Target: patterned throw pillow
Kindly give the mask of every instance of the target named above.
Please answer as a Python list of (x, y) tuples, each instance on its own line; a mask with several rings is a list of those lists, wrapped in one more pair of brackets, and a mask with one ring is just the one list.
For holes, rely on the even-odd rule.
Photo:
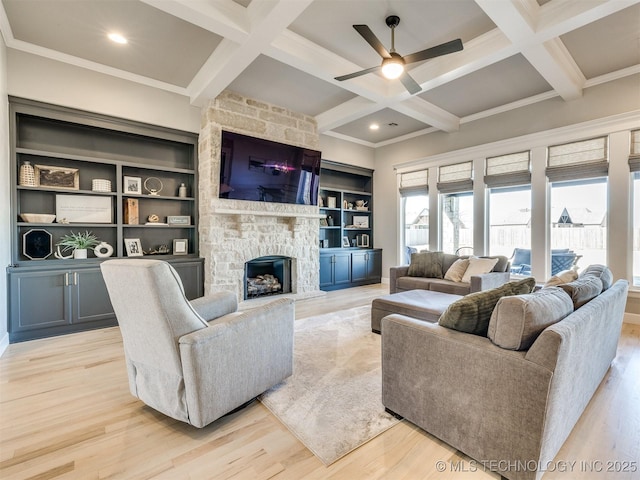
[(464, 332), (482, 336), (487, 336), (488, 328), (492, 313), (498, 301), (504, 296), (531, 293), (535, 285), (535, 279), (531, 277), (519, 281), (507, 283), (497, 288), (469, 294), (449, 305), (440, 318), (438, 323), (444, 327)]
[(413, 253), (411, 256), (411, 263), (410, 263), (407, 275), (415, 277), (434, 278), (441, 279), (443, 276), (442, 272), (443, 264), (443, 252), (422, 252), (420, 253)]
[(578, 278), (578, 273), (574, 270), (564, 270), (554, 275), (544, 284), (543, 288), (547, 288), (552, 286), (556, 286), (564, 283), (568, 283), (573, 281)]
[(469, 259), (459, 259), (454, 262), (445, 274), (444, 279), (455, 282), (461, 282), (469, 264)]

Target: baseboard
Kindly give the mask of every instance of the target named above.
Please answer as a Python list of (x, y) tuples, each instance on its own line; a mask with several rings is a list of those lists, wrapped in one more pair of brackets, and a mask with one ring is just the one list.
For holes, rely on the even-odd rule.
[(0, 356), (2, 356), (8, 347), (9, 345), (9, 336), (6, 332), (0, 340)]
[(640, 314), (628, 313), (624, 312), (623, 322), (625, 323), (637, 325), (640, 325)]

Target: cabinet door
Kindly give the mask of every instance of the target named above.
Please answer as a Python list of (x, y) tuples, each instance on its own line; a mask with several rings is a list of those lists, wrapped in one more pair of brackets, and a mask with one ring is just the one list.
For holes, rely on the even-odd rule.
[(348, 284), (352, 281), (351, 276), (351, 257), (350, 253), (335, 253), (334, 256), (334, 285)]
[(367, 273), (367, 277), (370, 279), (381, 279), (382, 263), (382, 251), (372, 251), (368, 252)]
[(353, 282), (363, 281), (367, 279), (368, 277), (367, 252), (353, 252), (352, 255), (351, 277)]
[(320, 254), (320, 260), (319, 287), (321, 288), (331, 286), (334, 284), (333, 263), (333, 259), (334, 255), (324, 254)]
[(14, 273), (10, 274), (10, 332), (19, 332), (66, 325), (70, 323), (70, 306), (67, 282), (69, 278), (68, 271), (38, 272)]
[(200, 297), (204, 295), (203, 272), (203, 266), (202, 262), (186, 262), (184, 263), (171, 263), (173, 267), (180, 276), (187, 299), (192, 300)]
[(90, 269), (77, 270), (70, 272), (70, 281), (72, 285), (71, 301), (72, 303), (72, 323), (79, 323), (113, 319), (115, 316), (101, 272), (99, 268), (92, 268)]

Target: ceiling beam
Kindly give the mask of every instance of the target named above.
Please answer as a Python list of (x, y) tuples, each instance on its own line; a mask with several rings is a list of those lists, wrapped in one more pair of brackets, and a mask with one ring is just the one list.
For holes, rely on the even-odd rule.
[(543, 43), (537, 38), (536, 31), (540, 8), (535, 0), (515, 0), (495, 2), (494, 0), (474, 0), (529, 62), (562, 98), (566, 100), (571, 100), (581, 96), (586, 79), (580, 70), (560, 39), (556, 38)]
[(297, 0), (293, 2), (285, 0), (264, 0), (259, 2), (252, 2), (246, 10), (246, 19), (250, 25), (247, 37), (238, 43), (225, 38), (218, 46), (194, 78), (188, 87), (191, 103), (202, 107), (209, 99), (216, 97), (259, 56), (268, 45), (297, 18), (313, 0)]

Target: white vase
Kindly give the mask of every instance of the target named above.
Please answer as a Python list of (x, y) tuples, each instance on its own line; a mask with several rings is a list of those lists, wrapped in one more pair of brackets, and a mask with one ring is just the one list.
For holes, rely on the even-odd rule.
[(75, 249), (74, 252), (74, 259), (86, 259), (87, 257), (87, 249)]

